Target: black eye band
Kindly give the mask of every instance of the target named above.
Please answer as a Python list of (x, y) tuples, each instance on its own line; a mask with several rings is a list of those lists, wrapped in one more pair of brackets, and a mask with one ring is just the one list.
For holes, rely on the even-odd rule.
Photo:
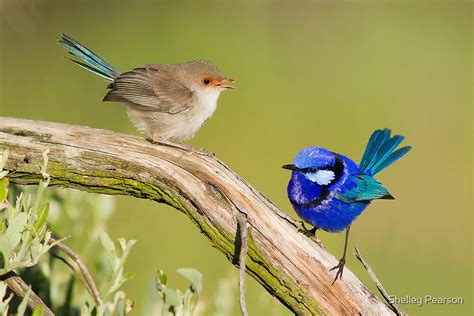
[(333, 171), (338, 179), (342, 173), (344, 166), (343, 162), (341, 158), (338, 154), (334, 153), (335, 155), (335, 165), (333, 166), (329, 166), (321, 168), (310, 167), (306, 168), (300, 168), (299, 171), (306, 174), (307, 173), (315, 173), (319, 171)]
[(303, 168), (299, 169), (299, 171), (306, 174), (307, 173), (315, 173), (321, 170), (325, 170), (327, 169), (322, 169), (311, 167), (307, 167), (309, 168)]

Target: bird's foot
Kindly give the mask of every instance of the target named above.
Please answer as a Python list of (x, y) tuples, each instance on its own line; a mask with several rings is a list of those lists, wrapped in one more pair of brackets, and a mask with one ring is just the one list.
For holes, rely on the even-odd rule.
[(337, 265), (330, 269), (330, 271), (337, 269), (336, 275), (331, 285), (332, 285), (336, 282), (338, 278), (341, 280), (345, 264), (345, 258), (341, 258), (339, 261), (339, 263)]
[(301, 228), (298, 229), (298, 232), (303, 234), (309, 238), (314, 242), (324, 249), (325, 248), (321, 241), (321, 240), (318, 239), (316, 235), (317, 227), (313, 227), (312, 229), (307, 229), (303, 222), (301, 221), (300, 220)]
[(192, 151), (194, 148), (190, 146), (183, 144), (176, 143), (163, 140), (157, 140), (149, 137), (145, 139), (152, 144), (164, 146), (174, 148), (182, 149), (188, 151)]
[(198, 149), (193, 147), (190, 147), (192, 148), (188, 151), (184, 153), (178, 158), (178, 162), (181, 163), (182, 163), (182, 158), (184, 157), (188, 157), (193, 155), (197, 157), (201, 155), (202, 156), (211, 157), (211, 158), (215, 157), (215, 155), (214, 153), (205, 151), (203, 148)]
[[(214, 153), (205, 151), (203, 148), (198, 149), (194, 147), (184, 144), (175, 143), (167, 141), (161, 140), (156, 140), (149, 137), (145, 139), (152, 144), (164, 146), (181, 149), (187, 151), (181, 156), (196, 155), (201, 155), (210, 157), (214, 157), (215, 155)], [(181, 157), (178, 159), (181, 160)]]
[(210, 157), (215, 157), (215, 153), (206, 151), (205, 148), (201, 148), (203, 147), (199, 148), (196, 152), (198, 154)]

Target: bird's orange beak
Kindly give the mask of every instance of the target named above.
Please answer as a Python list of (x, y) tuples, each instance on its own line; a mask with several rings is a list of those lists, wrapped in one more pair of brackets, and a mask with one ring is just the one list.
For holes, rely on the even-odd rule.
[(221, 88), (225, 90), (230, 89), (235, 89), (235, 87), (230, 85), (227, 85), (227, 83), (234, 83), (235, 81), (235, 80), (227, 78), (225, 78), (221, 80), (214, 86)]

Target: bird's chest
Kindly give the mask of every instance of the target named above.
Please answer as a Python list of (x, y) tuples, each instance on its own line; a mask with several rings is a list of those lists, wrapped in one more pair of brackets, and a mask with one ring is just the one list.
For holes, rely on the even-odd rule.
[(197, 93), (197, 100), (196, 104), (187, 114), (187, 120), (188, 126), (190, 130), (196, 131), (212, 116), (215, 111), (217, 106), (217, 102), (219, 95), (219, 91), (211, 91), (207, 92), (201, 92)]
[(290, 181), (288, 187), (288, 195), (290, 199), (293, 203), (299, 204), (303, 204), (308, 203), (316, 199), (320, 196), (322, 191), (321, 187), (314, 183), (305, 179), (304, 175), (300, 173), (293, 173)]

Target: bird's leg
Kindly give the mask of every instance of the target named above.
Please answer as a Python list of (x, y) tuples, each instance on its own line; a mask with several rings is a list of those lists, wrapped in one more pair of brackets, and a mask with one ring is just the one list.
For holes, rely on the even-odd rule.
[(308, 237), (315, 242), (321, 247), (324, 248), (324, 246), (321, 241), (317, 238), (316, 233), (318, 229), (316, 226), (311, 229), (307, 229), (303, 221), (300, 221), (302, 228), (299, 228), (298, 231)]
[(336, 275), (332, 283), (332, 285), (335, 283), (339, 276), (339, 279), (342, 279), (343, 270), (345, 265), (345, 259), (347, 248), (350, 227), (349, 225), (346, 229), (345, 241), (343, 255), (341, 259), (339, 261), (338, 265), (337, 265), (330, 269), (330, 271), (337, 269)]
[[(203, 149), (197, 149), (193, 147), (188, 145), (170, 142), (162, 140), (156, 140), (149, 137), (145, 139), (152, 144), (166, 146), (168, 147), (181, 149), (187, 151), (182, 155), (189, 155), (198, 154), (207, 156), (211, 157), (215, 156), (214, 153), (208, 152), (207, 152)], [(181, 159), (180, 157), (179, 160)]]

